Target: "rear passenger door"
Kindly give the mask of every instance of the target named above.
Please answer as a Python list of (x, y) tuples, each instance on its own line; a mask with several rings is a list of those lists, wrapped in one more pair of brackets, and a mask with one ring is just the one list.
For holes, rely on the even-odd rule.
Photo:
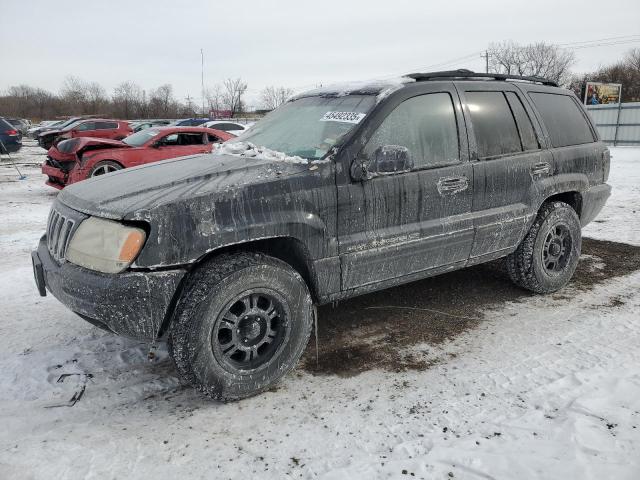
[(423, 276), (427, 271), (466, 263), (473, 240), (473, 223), (471, 217), (473, 182), (473, 170), (468, 160), (466, 139), (459, 101), (453, 83), (437, 86), (424, 86), (425, 91), (407, 98), (398, 99), (398, 104), (376, 125), (372, 125), (371, 134), (358, 156), (365, 163), (369, 162), (377, 149), (387, 146), (401, 146), (407, 148), (415, 165), (412, 170), (383, 174), (338, 188), (339, 241), (342, 264), (342, 285), (345, 290), (383, 282), (402, 281)]
[(552, 158), (550, 153), (542, 148), (540, 128), (528, 103), (523, 101), (522, 94), (515, 86), (505, 82), (483, 83), (462, 82), (458, 85), (463, 101), (468, 128), (471, 154), (476, 160), (474, 164), (474, 188), (473, 209), (475, 229), (475, 237), (470, 255), (470, 263), (477, 263), (502, 256), (515, 247), (522, 239), (529, 221), (536, 213), (541, 181), (553, 174)]
[(93, 136), (104, 138), (114, 139), (120, 135), (118, 128), (118, 123), (116, 122), (96, 121), (96, 129)]
[(554, 158), (556, 179), (555, 186), (561, 191), (581, 191), (587, 188), (592, 184), (602, 183), (604, 179), (604, 157), (607, 151), (606, 146), (601, 142), (594, 145), (597, 138), (596, 132), (587, 119), (586, 112), (572, 93), (567, 94), (547, 91), (535, 91), (535, 87), (530, 87), (528, 94), (538, 112), (542, 124), (546, 131)]

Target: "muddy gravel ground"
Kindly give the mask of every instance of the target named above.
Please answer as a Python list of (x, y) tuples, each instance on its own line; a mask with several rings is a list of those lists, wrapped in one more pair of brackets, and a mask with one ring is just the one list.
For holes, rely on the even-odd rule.
[[(317, 351), (313, 336), (308, 346), (301, 365), (310, 374), (351, 376), (376, 368), (389, 371), (418, 370), (427, 368), (444, 359), (436, 357), (425, 361), (424, 345), (438, 345), (478, 325), (493, 307), (536, 295), (512, 285), (501, 260), (488, 263), (370, 294), (319, 308)], [(627, 244), (584, 238), (581, 260), (569, 287), (553, 295), (554, 300), (568, 299), (572, 292), (586, 291), (608, 279), (626, 275), (640, 269), (640, 247)], [(412, 356), (410, 346), (422, 345), (423, 349)], [(615, 297), (611, 302), (625, 302)]]

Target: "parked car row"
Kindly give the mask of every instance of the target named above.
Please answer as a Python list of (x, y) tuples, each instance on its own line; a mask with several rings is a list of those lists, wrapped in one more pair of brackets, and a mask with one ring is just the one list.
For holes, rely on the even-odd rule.
[(107, 119), (82, 119), (69, 124), (62, 128), (57, 129), (47, 130), (39, 134), (38, 139), (39, 145), (47, 150), (58, 142), (71, 138), (82, 137), (109, 138), (108, 139), (120, 140), (132, 133), (132, 129), (128, 122), (119, 120)]
[(179, 127), (172, 126), (147, 128), (120, 140), (84, 136), (68, 138), (57, 143), (50, 148), (46, 159), (42, 166), (42, 171), (47, 177), (46, 183), (54, 188), (61, 189), (70, 184), (89, 178), (102, 175), (122, 169), (163, 160), (201, 153), (210, 153), (216, 144), (234, 137), (234, 135), (223, 131), (199, 127)]
[(2, 154), (14, 152), (20, 149), (22, 145), (22, 132), (6, 119), (0, 116), (0, 154)]

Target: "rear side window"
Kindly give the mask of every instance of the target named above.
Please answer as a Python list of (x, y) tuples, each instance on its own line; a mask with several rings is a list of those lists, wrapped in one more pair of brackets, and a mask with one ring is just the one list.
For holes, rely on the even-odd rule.
[(0, 118), (0, 131), (13, 130), (14, 128), (11, 124), (4, 120), (5, 119)]
[(219, 124), (214, 124), (211, 128), (223, 131), (225, 131), (242, 130), (242, 127), (239, 125), (231, 123), (221, 123)]
[(208, 134), (208, 142), (210, 143), (214, 143), (221, 142), (222, 140), (214, 135), (210, 134)]
[(520, 134), (523, 150), (536, 150), (540, 148), (531, 120), (517, 94), (513, 92), (505, 92), (505, 94), (517, 123), (518, 130)]
[(533, 92), (530, 96), (541, 116), (550, 137), (551, 141), (553, 147), (560, 147), (594, 142), (594, 138), (591, 130), (585, 118), (576, 102), (568, 95)]
[(116, 129), (119, 127), (118, 126), (117, 122), (96, 122), (96, 129)]
[(177, 145), (183, 146), (196, 145), (200, 145), (204, 144), (204, 135), (201, 133), (179, 133), (177, 141)]
[(84, 122), (76, 127), (77, 130), (80, 131), (84, 131), (95, 130), (95, 122)]
[(479, 158), (485, 158), (503, 155), (522, 151), (519, 135), (513, 115), (505, 97), (502, 92), (481, 92), (471, 91), (465, 93), (476, 139)]
[(397, 145), (406, 147), (411, 152), (415, 168), (430, 167), (453, 162), (459, 160), (458, 132), (452, 99), (448, 93), (434, 93), (414, 97), (406, 100), (398, 106), (387, 116), (366, 145), (363, 152), (366, 158), (372, 158), (376, 149), (388, 145)]

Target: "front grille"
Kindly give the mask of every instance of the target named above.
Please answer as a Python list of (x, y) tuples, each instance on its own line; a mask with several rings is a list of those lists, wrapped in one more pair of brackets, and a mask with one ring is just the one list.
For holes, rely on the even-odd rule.
[(71, 233), (75, 224), (75, 221), (63, 215), (57, 210), (53, 208), (50, 213), (47, 225), (47, 243), (48, 249), (52, 257), (58, 262), (60, 262), (64, 260), (67, 247), (71, 237)]

